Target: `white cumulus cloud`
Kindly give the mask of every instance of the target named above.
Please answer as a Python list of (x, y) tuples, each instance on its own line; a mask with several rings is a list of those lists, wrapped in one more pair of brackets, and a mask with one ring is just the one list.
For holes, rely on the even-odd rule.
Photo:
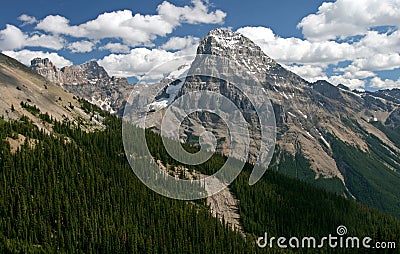
[(24, 46), (37, 47), (41, 47), (50, 49), (59, 50), (63, 48), (65, 44), (65, 40), (63, 38), (56, 36), (41, 34), (34, 34), (36, 35), (28, 36), (26, 38), (26, 42), (25, 40)]
[(396, 0), (364, 0), (360, 1), (348, 0), (338, 0), (334, 2), (324, 2), (319, 8), (317, 13), (306, 16), (302, 20), (298, 25), (298, 28), (301, 28), (304, 35), (307, 39), (314, 40), (327, 40), (339, 38), (345, 38), (349, 36), (360, 35), (364, 34), (372, 27), (392, 25), (400, 25), (400, 1)]
[(376, 71), (377, 70), (392, 70), (400, 67), (400, 54), (398, 53), (392, 53), (390, 54), (376, 54), (372, 57), (366, 58), (359, 58), (355, 60), (354, 60), (352, 65), (362, 70)]
[(107, 50), (113, 53), (126, 53), (130, 52), (130, 50), (129, 46), (119, 43), (110, 42), (105, 45), (100, 47), (99, 49), (102, 50)]
[(23, 47), (26, 39), (24, 33), (18, 28), (12, 25), (7, 24), (5, 29), (0, 31), (0, 49), (3, 50), (7, 50), (18, 49)]
[(94, 48), (96, 44), (93, 42), (85, 40), (81, 41), (77, 41), (69, 44), (68, 47), (71, 51), (71, 52), (76, 53), (84, 53), (91, 52)]
[(190, 63), (195, 58), (195, 48), (190, 47), (179, 51), (171, 52), (161, 49), (155, 49), (139, 48), (131, 49), (129, 53), (125, 54), (111, 54), (98, 61), (110, 74), (114, 76), (135, 77), (139, 79), (143, 78), (144, 75), (146, 79), (155, 80), (160, 79), (171, 72), (177, 70), (181, 65)]
[(375, 77), (371, 80), (370, 85), (373, 88), (383, 89), (384, 88), (400, 88), (400, 78), (397, 80), (396, 81), (388, 79), (382, 80), (382, 79), (378, 77)]
[(305, 65), (297, 65), (287, 66), (285, 65), (284, 67), (289, 70), (300, 76), (306, 80), (310, 82), (314, 82), (318, 80), (326, 80), (328, 79), (325, 73), (323, 68), (319, 66)]
[(197, 45), (199, 41), (199, 38), (191, 36), (188, 36), (184, 37), (172, 37), (165, 43), (161, 46), (162, 49), (169, 50), (181, 50), (186, 48), (193, 47), (193, 45)]
[(38, 34), (28, 35), (21, 31), (18, 27), (11, 25), (7, 24), (5, 29), (0, 30), (0, 50), (12, 50), (21, 49), (24, 47), (40, 47), (52, 49), (59, 50), (63, 48), (65, 43), (64, 39), (63, 39), (58, 36), (42, 34)]
[(221, 24), (226, 16), (226, 13), (220, 10), (217, 10), (213, 12), (209, 12), (208, 8), (203, 1), (199, 0), (192, 0), (193, 7), (189, 6), (179, 7), (172, 4), (166, 1), (159, 5), (157, 9), (159, 15), (163, 17), (163, 19), (172, 23), (181, 23), (198, 24), (202, 23), (215, 24)]
[(37, 23), (37, 19), (35, 17), (27, 15), (28, 14), (23, 14), (19, 16), (18, 19), (19, 20), (23, 22), (22, 26), (26, 26), (25, 25)]
[(17, 51), (3, 51), (2, 53), (16, 59), (22, 63), (26, 65), (30, 65), (31, 60), (37, 57), (44, 58), (49, 58), (56, 66), (60, 68), (66, 66), (72, 65), (72, 62), (59, 55), (56, 53), (52, 52), (52, 53), (40, 51), (34, 51), (23, 49), (25, 50)]
[[(139, 78), (148, 72), (156, 66), (172, 60), (174, 57), (174, 53), (159, 49), (136, 48), (131, 50), (129, 54), (111, 54), (98, 61), (100, 65), (106, 69), (108, 73), (114, 76), (122, 76), (126, 77), (133, 76)], [(160, 75), (163, 73), (157, 73)], [(159, 78), (159, 76), (153, 78)]]
[(159, 36), (163, 37), (173, 32), (174, 29), (184, 23), (197, 24), (205, 23), (210, 24), (222, 23), (226, 15), (222, 10), (209, 11), (209, 7), (199, 0), (192, 0), (192, 6), (187, 6), (179, 7), (165, 1), (158, 6), (156, 15), (143, 15), (138, 13), (134, 14), (131, 10), (123, 10), (108, 12), (101, 14), (95, 19), (79, 25), (70, 25), (70, 21), (65, 17), (58, 15), (50, 15), (46, 17), (37, 24), (36, 28), (50, 33), (67, 35), (79, 38), (87, 38), (93, 40), (99, 40), (109, 38), (118, 38), (122, 40), (124, 44), (132, 47), (144, 45), (149, 46), (153, 45), (152, 41)]
[(301, 64), (318, 64), (322, 65), (331, 64), (335, 64), (354, 55), (355, 51), (354, 47), (348, 43), (338, 43), (333, 41), (313, 42), (293, 37), (287, 38), (283, 38), (276, 35), (273, 32), (270, 28), (262, 27), (245, 27), (237, 29), (237, 31), (255, 42), (266, 54), (280, 62), (288, 64), (294, 63)]

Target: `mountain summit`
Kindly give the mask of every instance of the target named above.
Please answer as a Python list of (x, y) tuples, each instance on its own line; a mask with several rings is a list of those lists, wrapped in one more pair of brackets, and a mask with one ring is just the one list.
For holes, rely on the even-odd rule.
[(59, 69), (48, 59), (35, 58), (31, 62), (31, 68), (50, 81), (60, 85), (76, 95), (83, 98), (107, 111), (121, 115), (123, 108), (125, 98), (129, 95), (131, 88), (126, 78), (110, 77), (104, 68), (95, 61), (90, 61), (80, 65), (67, 66)]
[[(276, 166), (279, 171), (279, 161), (293, 160), (293, 170), (285, 170), (287, 174), (312, 182), (339, 193), (393, 213), (399, 213), (400, 206), (396, 200), (400, 193), (396, 185), (400, 184), (400, 138), (395, 132), (400, 130), (399, 121), (400, 106), (395, 96), (390, 98), (386, 93), (375, 93), (351, 91), (344, 86), (337, 87), (326, 81), (308, 82), (291, 72), (269, 57), (252, 41), (238, 33), (222, 29), (215, 29), (201, 40), (197, 50), (197, 54), (209, 54), (226, 58), (235, 64), (227, 63), (224, 67), (226, 71), (234, 74), (236, 66), (245, 69), (255, 77), (266, 91), (274, 109), (277, 127)], [(224, 81), (206, 77), (186, 78), (179, 92), (178, 97), (193, 91), (210, 90), (224, 95), (243, 109), (252, 108), (247, 99)], [(203, 112), (187, 119), (185, 130), (181, 133), (184, 141), (189, 142), (199, 139), (198, 132), (194, 126), (200, 125), (216, 129), (215, 134), (223, 136), (225, 126), (209, 114)], [(202, 62), (196, 58), (192, 64), (189, 74)], [(249, 119), (250, 129), (258, 125), (257, 119)], [(219, 69), (211, 63), (207, 63), (211, 69)], [(224, 153), (227, 146), (222, 145), (220, 151)], [(256, 156), (255, 145), (250, 151)], [(368, 161), (375, 166), (365, 165)]]
[[(227, 58), (236, 63), (239, 67), (247, 70), (256, 77), (268, 93), (270, 99), (274, 107), (278, 131), (278, 143), (281, 150), (294, 155), (300, 152), (309, 160), (313, 161), (312, 167), (317, 177), (337, 178), (344, 182), (344, 178), (338, 169), (334, 160), (329, 154), (329, 149), (322, 134), (330, 130), (335, 133), (340, 128), (343, 137), (357, 144), (363, 144), (362, 140), (355, 140), (354, 133), (350, 130), (345, 128), (336, 117), (326, 110), (321, 110), (321, 104), (336, 108), (340, 112), (345, 112), (335, 106), (338, 102), (326, 97), (314, 90), (310, 84), (297, 75), (287, 70), (268, 56), (256, 45), (252, 41), (240, 34), (221, 29), (217, 29), (212, 31), (201, 41), (197, 51), (198, 54), (210, 54)], [(235, 92), (224, 90), (222, 83), (213, 83), (211, 79), (201, 80), (207, 84), (203, 88), (230, 95), (230, 99), (235, 100), (237, 104), (241, 103), (243, 108), (249, 105), (243, 105), (245, 98), (235, 95)], [(181, 90), (180, 95), (199, 89), (198, 82), (185, 82)], [(255, 126), (257, 122), (252, 122), (249, 126)]]
[(99, 66), (96, 61), (90, 61), (81, 65), (73, 66), (67, 66), (59, 69), (47, 58), (42, 59), (40, 58), (36, 58), (31, 61), (31, 68), (49, 80), (55, 83), (68, 85), (89, 84), (95, 84), (98, 82), (107, 82), (111, 79), (108, 74), (103, 67)]
[[(396, 215), (400, 217), (400, 206), (398, 202), (400, 178), (400, 105), (398, 90), (388, 90), (373, 92), (350, 91), (345, 85), (335, 86), (326, 81), (308, 82), (285, 68), (267, 55), (251, 40), (238, 33), (222, 29), (211, 30), (200, 42), (197, 51), (198, 55), (213, 55), (229, 59), (221, 67), (212, 62), (207, 63), (208, 68), (233, 73), (243, 69), (257, 79), (268, 95), (264, 100), (270, 100), (275, 114), (277, 131), (274, 165), (270, 167), (287, 174), (321, 186), (326, 189), (346, 196)], [(31, 67), (50, 80), (59, 83), (72, 92), (83, 97), (109, 111), (121, 113), (130, 90), (126, 82), (109, 77), (102, 68), (93, 62), (74, 67), (68, 67), (58, 70), (49, 61), (36, 59)], [(154, 107), (154, 111), (165, 111), (164, 107), (178, 98), (193, 91), (207, 90), (222, 94), (247, 114), (247, 121), (254, 138), (250, 146), (250, 159), (257, 157), (257, 149), (259, 145), (258, 120), (253, 117), (252, 106), (246, 96), (223, 80), (207, 77), (191, 77), (181, 80), (160, 83), (166, 88), (155, 99), (169, 96), (167, 102), (159, 107)], [(206, 112), (194, 113), (183, 122), (180, 137), (181, 141), (196, 145), (200, 138), (200, 131), (206, 129), (212, 131), (220, 142), (217, 151), (227, 154), (229, 147), (227, 139), (228, 131), (222, 121)], [(189, 67), (188, 74), (195, 73), (195, 69), (203, 64), (200, 57), (196, 57)], [(279, 167), (282, 163), (287, 165), (288, 161), (294, 166), (290, 168)], [(142, 88), (137, 85), (137, 89), (148, 89), (147, 85)]]
[(236, 62), (247, 69), (260, 80), (264, 80), (270, 84), (281, 85), (288, 82), (294, 82), (298, 86), (305, 86), (306, 82), (300, 77), (289, 71), (284, 68), (274, 60), (268, 56), (252, 41), (239, 33), (219, 28), (209, 32), (207, 36), (201, 40), (196, 54), (209, 54), (228, 58)]

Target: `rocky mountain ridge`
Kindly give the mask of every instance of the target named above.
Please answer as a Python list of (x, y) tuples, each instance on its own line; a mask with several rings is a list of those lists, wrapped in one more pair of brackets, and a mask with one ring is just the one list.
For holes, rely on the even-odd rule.
[[(59, 70), (48, 58), (35, 58), (31, 60), (31, 68), (44, 77), (50, 81), (62, 85), (67, 84), (67, 85), (90, 84), (95, 84), (98, 82), (109, 82), (111, 79), (108, 74), (103, 67), (99, 66), (96, 61), (90, 61), (80, 65), (65, 66)], [(125, 77), (121, 79), (126, 80)]]
[[(248, 39), (240, 34), (221, 29), (217, 29), (212, 31), (201, 41), (197, 51), (198, 54), (210, 54), (228, 58), (249, 71), (258, 79), (266, 90), (274, 107), (278, 131), (277, 142), (283, 150), (294, 155), (301, 151), (304, 156), (312, 162), (312, 167), (315, 171), (317, 177), (337, 177), (344, 183), (344, 179), (331, 155), (329, 144), (324, 137), (325, 133), (334, 133), (344, 140), (364, 150), (368, 149), (364, 141), (352, 130), (340, 121), (340, 114), (348, 114), (352, 108), (346, 105), (359, 98), (351, 92), (345, 92), (325, 81), (310, 84), (295, 74), (287, 70), (263, 53), (261, 49)], [(225, 90), (224, 82), (214, 82), (208, 79), (202, 81), (206, 90), (218, 91), (223, 94), (229, 94), (232, 92)], [(187, 80), (180, 91), (181, 95), (200, 89), (198, 85), (198, 79), (193, 82)], [(235, 99), (237, 104), (246, 99), (241, 96), (229, 96)], [(251, 122), (250, 126), (255, 126), (256, 122)]]
[[(300, 172), (290, 172), (294, 176), (325, 186), (331, 186), (336, 192), (377, 207), (382, 206), (384, 210), (400, 211), (399, 205), (395, 203), (397, 187), (400, 182), (400, 139), (397, 135), (400, 121), (400, 105), (398, 89), (370, 92), (352, 91), (344, 85), (335, 86), (326, 81), (308, 82), (291, 72), (269, 57), (255, 44), (241, 34), (222, 29), (215, 29), (201, 40), (197, 51), (198, 55), (213, 55), (228, 59), (225, 64), (207, 63), (209, 69), (228, 75), (243, 69), (256, 78), (267, 93), (275, 114), (277, 131), (276, 144), (276, 163), (294, 158), (294, 169), (301, 163), (304, 170)], [(223, 94), (243, 110), (250, 112), (252, 107), (245, 95), (240, 93), (225, 81), (206, 77), (193, 77), (160, 83), (166, 87), (155, 97), (156, 103), (149, 105), (152, 114), (161, 116), (168, 105), (178, 98), (193, 91), (207, 90)], [(226, 140), (228, 133), (224, 124), (216, 118), (206, 113), (201, 113), (185, 119), (179, 140), (193, 144), (199, 141), (200, 131), (205, 127), (213, 132), (219, 140)], [(116, 99), (126, 100), (128, 93), (123, 94), (126, 90), (116, 83), (111, 91), (106, 83), (104, 90), (98, 88), (99, 81), (95, 84), (63, 85), (67, 89), (93, 102), (95, 98), (101, 98), (101, 101), (109, 100), (109, 106), (114, 100), (112, 90)], [(56, 80), (59, 74), (47, 62), (46, 72), (42, 70), (45, 75)], [(187, 72), (193, 74), (197, 67), (202, 65), (201, 58), (195, 58)], [(257, 134), (257, 118), (248, 117), (247, 121), (254, 134)], [(251, 156), (257, 157), (257, 140), (259, 136), (255, 135), (255, 141), (250, 148)], [(345, 158), (348, 153), (366, 157), (359, 161), (351, 161), (352, 158)], [(219, 151), (227, 155), (229, 144), (220, 142)], [(377, 163), (373, 169), (362, 163), (373, 157), (372, 163)], [(102, 108), (114, 112), (121, 103)], [(148, 86), (135, 86), (139, 94), (142, 89), (148, 89)], [(386, 207), (383, 203), (390, 203), (390, 208)], [(89, 75), (80, 75), (80, 77), (93, 77)], [(390, 200), (381, 203), (380, 199)]]
[(69, 91), (80, 97), (85, 99), (103, 109), (112, 113), (122, 114), (123, 107), (125, 98), (128, 96), (132, 86), (128, 82), (127, 78), (110, 77), (104, 68), (95, 61), (90, 61), (80, 65), (67, 66), (59, 69), (47, 58), (36, 58), (31, 61), (31, 68), (38, 73), (50, 81), (60, 85)]
[(54, 120), (61, 122), (67, 121), (75, 125), (88, 130), (102, 126), (100, 117), (94, 115), (90, 112), (85, 112), (82, 108), (81, 102), (73, 94), (66, 91), (61, 87), (47, 80), (21, 63), (11, 58), (0, 53), (0, 92), (2, 96), (2, 100), (0, 100), (0, 115), (6, 119), (19, 119), (24, 116), (31, 121), (41, 129), (47, 132), (51, 132)]
[[(325, 182), (325, 186), (330, 182), (339, 180), (341, 187), (341, 193), (349, 197), (362, 200), (365, 198), (358, 187), (354, 187), (353, 177), (349, 175), (349, 165), (341, 159), (336, 143), (349, 145), (349, 149), (353, 149), (366, 155), (375, 154), (378, 148), (391, 158), (382, 159), (383, 166), (370, 175), (364, 176), (374, 190), (380, 174), (390, 177), (391, 171), (396, 172), (393, 181), (399, 183), (400, 161), (400, 146), (390, 132), (377, 124), (398, 128), (400, 104), (396, 100), (396, 90), (377, 92), (362, 92), (352, 91), (344, 85), (335, 86), (326, 81), (320, 81), (309, 83), (297, 75), (287, 70), (271, 58), (265, 55), (263, 51), (249, 39), (237, 33), (222, 29), (217, 29), (212, 31), (201, 40), (197, 51), (198, 55), (206, 54), (223, 57), (230, 60), (223, 67), (211, 62), (203, 63), (201, 58), (195, 58), (187, 74), (195, 73), (195, 69), (202, 65), (208, 65), (209, 70), (213, 73), (238, 73), (242, 67), (256, 77), (267, 93), (273, 107), (276, 119), (278, 160), (285, 160), (289, 155), (296, 159), (297, 164), (303, 157), (313, 173), (303, 172), (310, 181)], [(223, 94), (243, 110), (251, 109), (249, 101), (243, 94), (239, 93), (225, 81), (207, 77), (187, 77), (181, 85), (177, 98), (194, 91), (206, 90)], [(190, 143), (199, 139), (199, 134), (203, 127), (213, 132), (219, 140), (227, 140), (226, 126), (210, 114), (202, 112), (187, 118), (183, 124), (181, 134), (181, 140)], [(252, 128), (258, 125), (257, 119), (248, 119), (248, 125)], [(218, 147), (220, 152), (227, 154), (230, 144)], [(250, 150), (253, 156), (257, 155), (257, 145), (253, 145)], [(393, 185), (387, 184), (385, 192), (397, 188)], [(360, 172), (364, 170), (358, 166), (351, 169)], [(301, 173), (295, 171), (294, 176), (299, 177)]]

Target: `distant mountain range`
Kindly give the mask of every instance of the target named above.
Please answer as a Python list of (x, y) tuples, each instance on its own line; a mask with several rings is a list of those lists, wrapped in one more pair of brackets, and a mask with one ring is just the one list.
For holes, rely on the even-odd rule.
[(103, 67), (99, 66), (96, 61), (91, 61), (81, 65), (64, 67), (59, 69), (48, 59), (35, 58), (31, 62), (31, 68), (50, 81), (60, 85), (74, 94), (89, 101), (104, 110), (121, 115), (123, 111), (124, 101), (131, 91), (132, 87), (125, 78), (110, 77)]
[[(243, 35), (222, 29), (215, 29), (201, 40), (197, 52), (199, 54), (209, 54), (229, 58), (234, 64), (226, 67), (234, 72), (236, 68), (245, 68), (257, 78), (267, 92), (273, 106), (277, 125), (276, 170), (318, 185), (329, 190), (378, 208), (400, 217), (400, 144), (400, 89), (371, 92), (352, 91), (344, 85), (335, 86), (326, 81), (308, 82), (291, 72), (263, 53), (261, 49)], [(93, 61), (77, 66), (65, 67), (59, 70), (47, 59), (33, 59), (31, 68), (49, 80), (58, 84), (78, 96), (84, 98), (110, 112), (121, 115), (126, 100), (133, 85), (128, 84), (127, 79), (110, 77), (104, 69)], [(223, 94), (241, 108), (249, 108), (246, 99), (228, 86), (225, 81), (202, 77), (177, 82), (167, 82), (165, 90), (172, 86), (177, 89), (169, 103), (180, 96), (192, 91), (209, 90)], [(227, 128), (211, 117), (207, 117), (207, 112), (192, 116), (186, 124), (191, 126), (182, 133), (182, 139), (189, 143), (198, 140), (198, 133), (193, 126), (202, 125), (212, 129)], [(279, 162), (292, 159), (294, 164), (304, 161), (304, 165), (292, 170), (279, 168)], [(256, 119), (248, 120), (249, 126), (257, 126)], [(226, 153), (226, 146), (220, 145), (220, 152)], [(222, 140), (224, 131), (215, 131)], [(250, 151), (256, 156), (256, 146)], [(161, 109), (168, 104), (159, 106), (157, 110)], [(191, 66), (199, 64), (195, 60)], [(165, 95), (159, 94), (160, 98)]]

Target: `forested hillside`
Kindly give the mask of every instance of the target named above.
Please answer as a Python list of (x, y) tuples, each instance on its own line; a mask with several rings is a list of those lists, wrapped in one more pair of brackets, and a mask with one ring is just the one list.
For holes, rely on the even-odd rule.
[[(212, 217), (203, 200), (192, 202), (172, 200), (158, 195), (146, 187), (135, 177), (126, 160), (121, 139), (121, 119), (106, 115), (104, 121), (107, 129), (88, 133), (66, 122), (62, 123), (52, 120), (54, 132), (51, 136), (39, 130), (25, 117), (17, 121), (6, 121), (0, 118), (0, 179), (0, 253), (46, 253), (50, 252), (67, 253), (239, 253), (266, 253), (255, 245), (255, 239), (266, 231), (273, 235), (312, 235), (319, 236), (334, 233), (338, 225), (346, 225), (353, 235), (367, 235), (379, 240), (400, 241), (400, 222), (395, 218), (294, 179), (275, 172), (278, 168), (272, 168), (259, 183), (253, 186), (248, 186), (248, 178), (251, 166), (247, 165), (245, 170), (231, 186), (240, 203), (240, 213), (247, 238), (234, 232)], [(155, 133), (147, 132), (150, 150), (166, 164), (174, 164), (162, 147), (162, 141)], [(224, 162), (224, 157), (215, 155), (212, 161), (195, 169), (210, 174)], [(18, 137), (18, 133), (26, 138), (24, 144), (12, 153), (9, 141)], [(282, 170), (294, 165), (282, 163), (278, 165)], [(324, 249), (325, 253), (336, 253)], [(294, 253), (308, 252), (301, 250)]]
[[(2, 183), (0, 189), (1, 194), (0, 211), (2, 220), (0, 222), (0, 252), (73, 252), (96, 253), (100, 252), (111, 253), (125, 252), (134, 253), (210, 253), (214, 251), (221, 253), (241, 253), (254, 248), (239, 235), (227, 229), (216, 219), (212, 218), (202, 202), (196, 203), (181, 202), (165, 198), (146, 188), (134, 175), (125, 159), (120, 136), (120, 119), (110, 118), (107, 121), (107, 130), (102, 132), (86, 133), (63, 124), (55, 123), (55, 136), (49, 136), (39, 131), (26, 120), (9, 123), (1, 119), (1, 159), (0, 163)], [(11, 154), (8, 143), (4, 138), (13, 136), (19, 133), (36, 141), (34, 149), (30, 149), (27, 142), (16, 154)]]

